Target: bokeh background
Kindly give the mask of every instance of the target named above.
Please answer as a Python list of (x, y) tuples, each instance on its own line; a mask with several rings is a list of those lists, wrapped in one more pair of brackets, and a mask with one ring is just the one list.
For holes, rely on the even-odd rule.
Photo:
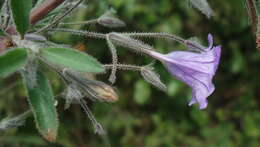
[[(60, 98), (58, 108), (60, 124), (58, 140), (54, 145), (43, 140), (37, 131), (32, 116), (27, 120), (25, 125), (16, 129), (11, 129), (0, 133), (0, 146), (6, 146), (29, 147), (33, 146), (84, 147), (103, 147), (107, 146), (116, 147), (206, 147), (256, 147), (260, 146), (260, 91), (260, 72), (259, 68), (260, 62), (260, 54), (255, 47), (255, 43), (246, 11), (244, 1), (240, 0), (217, 1), (208, 0), (215, 13), (214, 17), (208, 19), (197, 10), (190, 7), (186, 0), (106, 0), (98, 1), (90, 0), (87, 5), (87, 9), (78, 9), (74, 14), (69, 16), (66, 21), (86, 20), (97, 18), (109, 9), (114, 8), (121, 19), (126, 22), (127, 27), (118, 29), (108, 29), (99, 25), (81, 26), (74, 26), (70, 28), (101, 32), (122, 31), (159, 32), (165, 32), (175, 34), (184, 38), (199, 37), (207, 46), (207, 34), (212, 32), (216, 44), (222, 45), (222, 54), (219, 69), (214, 79), (216, 90), (208, 99), (209, 103), (207, 110), (199, 110), (197, 106), (188, 107), (187, 104), (191, 97), (191, 89), (170, 75), (158, 61), (155, 65), (155, 69), (161, 76), (162, 81), (168, 86), (167, 92), (161, 92), (143, 80), (139, 73), (132, 71), (121, 71), (117, 73), (117, 81), (115, 85), (120, 99), (117, 103), (112, 104), (88, 102), (97, 119), (107, 131), (107, 136), (99, 136), (94, 133), (91, 123), (79, 105), (75, 104), (68, 110), (64, 111), (64, 100)], [(20, 76), (16, 74), (0, 81), (0, 119), (10, 116), (16, 116), (28, 108), (25, 90)], [(68, 44), (86, 47), (85, 51), (97, 58), (103, 63), (111, 63), (111, 57), (104, 40), (98, 40), (70, 35), (65, 33), (55, 33), (50, 39), (58, 43)], [(151, 63), (152, 59), (146, 56), (141, 56), (123, 48), (118, 49), (120, 63), (143, 65)], [(182, 45), (164, 40), (146, 39), (145, 41), (151, 44), (163, 54), (175, 50), (185, 49)], [(60, 94), (64, 86), (54, 73), (47, 73), (56, 94)], [(97, 75), (97, 79), (107, 82), (108, 75)]]

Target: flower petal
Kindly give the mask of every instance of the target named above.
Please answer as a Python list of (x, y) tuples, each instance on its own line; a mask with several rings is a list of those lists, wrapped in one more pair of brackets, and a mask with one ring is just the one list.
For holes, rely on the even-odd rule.
[(208, 38), (209, 46), (207, 50), (211, 49), (213, 46), (213, 42), (214, 44), (213, 40), (213, 36), (210, 34), (208, 34)]
[(212, 51), (213, 49), (213, 53), (214, 55), (212, 56), (215, 56), (215, 61), (214, 72), (216, 72), (216, 70), (217, 70), (220, 59), (221, 53), (221, 46), (219, 45), (215, 47), (213, 47)]
[(192, 94), (193, 96), (190, 102), (189, 101), (189, 106), (194, 105), (192, 104), (198, 103), (200, 108), (200, 109), (204, 109), (206, 108), (208, 103), (207, 101), (207, 97), (212, 94), (215, 89), (214, 85), (212, 84), (210, 88), (210, 89), (205, 88), (205, 86), (199, 83), (198, 83), (192, 87), (193, 91), (192, 89)]
[(168, 58), (172, 60), (171, 62), (179, 65), (191, 70), (200, 71), (200, 72), (209, 74), (214, 73), (214, 66), (211, 64), (215, 62), (215, 58), (212, 53), (206, 52), (205, 54), (204, 52), (199, 54), (199, 53), (188, 52), (182, 51), (177, 51), (166, 55)]

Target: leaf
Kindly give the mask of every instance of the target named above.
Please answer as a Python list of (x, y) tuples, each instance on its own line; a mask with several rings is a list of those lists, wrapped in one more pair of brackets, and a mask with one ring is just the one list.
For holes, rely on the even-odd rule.
[(82, 72), (91, 72), (96, 73), (103, 72), (105, 71), (103, 67), (96, 59), (92, 57), (87, 54), (71, 49), (67, 48), (45, 48), (41, 49), (40, 55), (49, 62), (55, 64), (66, 67), (73, 69), (71, 70), (76, 70)]
[(137, 104), (141, 105), (146, 104), (148, 100), (151, 95), (151, 89), (149, 84), (141, 80), (137, 82), (136, 83), (134, 89), (134, 99)]
[(57, 135), (58, 125), (59, 124), (56, 111), (54, 104), (55, 100), (54, 99), (53, 93), (50, 85), (49, 82), (42, 73), (38, 72), (37, 75), (37, 85), (33, 87), (30, 86), (28, 79), (28, 75), (26, 72), (22, 72), (26, 85), (28, 92), (29, 97), (28, 98), (31, 109), (33, 113), (36, 124), (38, 130), (45, 139), (51, 142), (55, 141)]
[(208, 17), (206, 18), (210, 18), (213, 14), (214, 13), (207, 1), (208, 0), (189, 0), (193, 7), (197, 8), (199, 10), (204, 14)]
[(25, 48), (18, 48), (5, 52), (5, 53), (0, 55), (0, 77), (5, 77), (14, 72), (25, 65), (27, 60), (27, 52)]
[(14, 22), (16, 26), (16, 29), (20, 34), (23, 37), (27, 30), (28, 30), (29, 26), (29, 17), (30, 11), (32, 7), (32, 0), (11, 0), (11, 8)]

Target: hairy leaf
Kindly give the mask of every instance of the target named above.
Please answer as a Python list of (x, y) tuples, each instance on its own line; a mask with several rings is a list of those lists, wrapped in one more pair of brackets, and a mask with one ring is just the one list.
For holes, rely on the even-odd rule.
[(58, 125), (59, 124), (56, 111), (54, 104), (54, 98), (52, 90), (48, 80), (46, 78), (42, 73), (38, 72), (37, 75), (37, 85), (33, 87), (31, 87), (27, 79), (28, 74), (24, 71), (23, 74), (28, 92), (29, 98), (28, 98), (30, 105), (31, 109), (33, 113), (36, 124), (37, 127), (42, 136), (47, 140), (51, 142), (55, 141), (57, 135)]
[(197, 8), (199, 10), (209, 18), (213, 15), (213, 11), (207, 1), (208, 0), (189, 0), (193, 7)]
[(5, 52), (5, 53), (0, 55), (0, 77), (5, 77), (14, 72), (25, 65), (27, 60), (27, 52), (25, 48), (18, 48)]
[(92, 57), (87, 54), (71, 49), (67, 48), (42, 48), (41, 51), (40, 55), (49, 62), (55, 64), (75, 70), (82, 72), (90, 72), (95, 73), (104, 72), (104, 68), (103, 67), (96, 59)]
[(32, 0), (11, 0), (11, 8), (14, 22), (16, 26), (17, 31), (19, 32), (21, 36), (24, 36), (29, 27), (29, 17), (30, 11), (32, 7)]

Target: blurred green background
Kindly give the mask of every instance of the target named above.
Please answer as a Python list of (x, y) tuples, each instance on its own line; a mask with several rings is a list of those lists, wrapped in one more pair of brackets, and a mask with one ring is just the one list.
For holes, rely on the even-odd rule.
[[(190, 7), (186, 1), (174, 0), (112, 0), (94, 1), (88, 1), (87, 9), (80, 9), (70, 16), (66, 21), (85, 20), (97, 18), (112, 7), (116, 10), (118, 17), (127, 23), (127, 27), (118, 29), (108, 29), (98, 25), (82, 26), (73, 26), (74, 29), (81, 29), (100, 32), (107, 32), (116, 31), (165, 32), (175, 34), (184, 38), (188, 38), (196, 36), (202, 40), (207, 46), (207, 34), (212, 33), (216, 44), (222, 45), (222, 55), (220, 65), (214, 80), (216, 91), (208, 98), (209, 104), (207, 110), (199, 110), (197, 106), (188, 107), (187, 104), (191, 97), (191, 89), (171, 76), (158, 61), (154, 67), (168, 87), (167, 93), (161, 92), (143, 80), (140, 74), (132, 71), (121, 71), (117, 73), (117, 79), (116, 86), (120, 100), (115, 104), (95, 103), (89, 103), (97, 119), (107, 131), (107, 136), (99, 136), (94, 134), (92, 125), (80, 106), (75, 104), (69, 110), (63, 111), (64, 100), (60, 98), (58, 108), (60, 125), (57, 143), (51, 144), (43, 140), (36, 129), (32, 117), (27, 120), (25, 125), (16, 129), (0, 132), (0, 146), (7, 146), (28, 147), (35, 146), (100, 147), (108, 146), (115, 147), (197, 147), (205, 146), (210, 147), (260, 147), (260, 91), (260, 72), (259, 68), (260, 62), (260, 55), (256, 48), (250, 25), (246, 12), (245, 3), (241, 0), (220, 1), (208, 0), (215, 13), (214, 17), (209, 20), (197, 10)], [(28, 108), (25, 91), (19, 75), (14, 75), (8, 78), (0, 80), (0, 118), (17, 115)], [(111, 63), (111, 57), (107, 47), (105, 41), (73, 36), (63, 33), (56, 33), (51, 39), (56, 42), (74, 45), (85, 44), (87, 51), (103, 63)], [(119, 60), (122, 63), (142, 65), (149, 64), (153, 59), (133, 53), (124, 48), (118, 48)], [(144, 41), (153, 44), (161, 53), (167, 53), (173, 50), (185, 49), (179, 44), (162, 40), (149, 39)], [(62, 91), (64, 86), (54, 74), (50, 73), (49, 77), (56, 94)], [(99, 79), (108, 83), (108, 75), (98, 76)]]

